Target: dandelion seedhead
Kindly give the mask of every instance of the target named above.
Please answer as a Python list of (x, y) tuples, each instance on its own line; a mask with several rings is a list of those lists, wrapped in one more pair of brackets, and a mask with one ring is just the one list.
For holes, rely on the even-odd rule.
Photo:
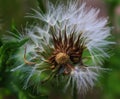
[[(21, 50), (24, 50), (24, 60), (23, 64), (13, 69), (13, 71), (18, 70), (20, 70), (28, 73), (26, 77), (27, 77), (27, 80), (25, 84), (25, 88), (26, 88), (32, 85), (38, 86), (42, 86), (40, 85), (48, 82), (47, 81), (58, 78), (62, 76), (63, 76), (66, 82), (65, 89), (68, 87), (72, 87), (71, 88), (75, 87), (78, 89), (78, 93), (83, 93), (87, 91), (88, 89), (93, 87), (95, 82), (100, 74), (100, 71), (106, 70), (100, 67), (102, 64), (104, 59), (108, 58), (109, 57), (108, 50), (108, 45), (112, 44), (112, 42), (108, 41), (108, 37), (110, 36), (110, 27), (107, 26), (108, 19), (106, 18), (99, 18), (97, 17), (99, 13), (99, 9), (91, 8), (87, 8), (85, 3), (80, 4), (79, 7), (77, 1), (71, 1), (65, 5), (61, 3), (56, 6), (50, 3), (48, 3), (46, 13), (43, 14), (42, 12), (35, 10), (33, 10), (34, 14), (31, 14), (27, 16), (36, 20), (36, 24), (26, 27), (25, 31), (26, 35), (24, 36), (29, 38), (29, 41), (26, 43), (25, 48), (21, 48)], [(43, 76), (43, 75), (46, 71), (47, 72), (45, 76)], [(42, 79), (41, 77), (42, 74)]]

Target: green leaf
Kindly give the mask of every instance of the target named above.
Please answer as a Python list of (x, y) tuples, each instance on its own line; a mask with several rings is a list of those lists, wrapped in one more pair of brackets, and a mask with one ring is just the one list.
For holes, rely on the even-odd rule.
[(28, 38), (27, 38), (23, 39), (24, 40), (17, 42), (19, 41), (13, 42), (8, 42), (4, 44), (0, 47), (0, 75), (1, 79), (0, 77), (1, 81), (0, 79), (1, 82), (3, 77), (5, 79), (4, 77), (6, 76), (4, 75), (8, 76), (5, 74), (8, 67), (9, 67), (7, 63), (7, 61), (8, 61), (11, 56), (12, 58), (12, 54), (13, 56), (14, 54), (19, 48), (20, 47), (25, 44), (28, 40)]
[(0, 38), (0, 48), (2, 46), (2, 42)]

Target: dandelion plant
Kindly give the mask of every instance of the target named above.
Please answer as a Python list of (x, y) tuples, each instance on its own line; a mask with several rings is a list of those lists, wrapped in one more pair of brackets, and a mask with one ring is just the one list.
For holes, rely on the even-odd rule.
[(23, 87), (26, 89), (32, 86), (32, 88), (37, 90), (38, 91), (41, 86), (47, 83), (54, 81), (58, 81), (60, 85), (62, 81), (65, 82), (63, 89), (64, 93), (69, 87), (72, 91), (75, 87), (78, 93), (84, 93), (94, 86), (99, 77), (101, 72), (107, 69), (101, 67), (105, 59), (109, 58), (109, 51), (108, 46), (114, 43), (109, 41), (110, 33), (111, 28), (108, 25), (108, 18), (102, 18), (98, 17), (99, 11), (101, 10), (94, 8), (90, 7), (88, 8), (85, 3), (79, 5), (77, 0), (73, 1), (71, 0), (65, 4), (59, 3), (55, 5), (49, 2), (47, 4), (46, 13), (42, 13), (42, 11), (33, 9), (33, 13), (27, 15), (27, 17), (35, 20), (34, 24), (30, 25), (28, 24), (25, 28), (23, 33), (19, 33), (13, 36), (17, 38), (17, 40), (21, 40), (25, 38), (29, 39), (20, 49), (19, 53), (17, 55), (19, 62), (16, 67), (11, 70), (14, 72), (19, 71), (23, 76), (19, 74), (19, 77), (25, 80)]

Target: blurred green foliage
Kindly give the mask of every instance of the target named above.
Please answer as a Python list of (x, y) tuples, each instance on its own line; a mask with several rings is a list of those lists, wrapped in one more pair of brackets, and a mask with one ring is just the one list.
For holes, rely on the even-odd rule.
[[(119, 43), (120, 39), (120, 34), (119, 30), (117, 33), (115, 29), (116, 29), (114, 26), (114, 31), (112, 31), (112, 33), (114, 40), (116, 43), (113, 47), (112, 53), (113, 53), (110, 58), (104, 65), (106, 67), (111, 69), (111, 73), (110, 71), (107, 75), (105, 73), (104, 77), (101, 82), (102, 82), (103, 85), (102, 85), (104, 89), (103, 92), (103, 94), (102, 99), (120, 99), (120, 83), (119, 85), (120, 79), (120, 61), (119, 63), (120, 59), (120, 41)], [(116, 23), (115, 23), (114, 23), (115, 18), (115, 17), (119, 17), (120, 18), (120, 16), (119, 16), (115, 13), (115, 9), (119, 4), (120, 6), (120, 0), (105, 0), (107, 5), (108, 5), (108, 9), (110, 18), (111, 23), (112, 21), (111, 25), (113, 26), (113, 23), (115, 24), (116, 26)], [(120, 20), (118, 20), (118, 24), (120, 21)]]
[[(21, 24), (23, 24), (24, 25), (28, 20), (31, 21), (33, 20), (25, 19), (24, 16), (31, 11), (31, 8), (35, 8), (35, 9), (39, 6), (45, 13), (45, 1), (47, 0), (38, 0), (11, 0), (13, 1), (7, 0), (0, 0), (0, 28), (1, 26), (0, 30), (0, 99), (42, 99), (46, 99), (49, 97), (45, 96), (36, 96), (36, 97), (31, 95), (24, 90), (22, 88), (20, 84), (19, 86), (19, 82), (16, 82), (16, 78), (12, 75), (10, 71), (11, 67), (14, 63), (12, 63), (16, 60), (9, 60), (9, 58), (17, 52), (19, 47), (23, 45), (27, 40), (28, 39), (23, 39), (22, 41), (14, 42), (8, 42), (6, 43), (2, 42), (2, 38), (3, 39), (1, 35), (6, 34), (8, 34), (6, 32), (7, 30), (14, 31), (10, 28), (15, 26), (19, 29), (21, 28)], [(120, 99), (120, 83), (119, 85), (120, 79), (120, 43), (119, 45), (120, 39), (120, 33), (117, 33), (113, 32), (113, 37), (116, 42), (116, 45), (113, 46), (113, 50), (112, 52), (113, 54), (109, 60), (105, 62), (104, 67), (112, 69), (110, 72), (104, 74), (102, 80), (101, 78), (102, 89), (102, 93), (100, 92), (101, 99)], [(120, 4), (120, 0), (105, 0), (106, 4), (107, 5), (110, 18), (110, 22), (113, 22), (114, 20), (115, 15), (114, 11), (116, 6), (119, 4)], [(70, 98), (69, 94), (68, 96), (64, 95), (65, 99), (70, 99)], [(88, 98), (84, 98), (86, 99), (90, 99), (90, 97)], [(99, 97), (94, 98), (97, 99), (95, 98), (100, 99)], [(54, 2), (54, 0), (51, 1)], [(113, 25), (113, 23), (110, 24)]]

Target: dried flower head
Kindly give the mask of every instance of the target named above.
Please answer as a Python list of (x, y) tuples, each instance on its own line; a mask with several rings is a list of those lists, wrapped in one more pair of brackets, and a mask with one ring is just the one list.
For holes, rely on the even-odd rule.
[[(104, 59), (109, 57), (107, 46), (113, 43), (107, 40), (107, 39), (110, 35), (110, 29), (107, 25), (107, 18), (98, 18), (99, 10), (94, 8), (87, 9), (84, 3), (79, 6), (78, 7), (77, 2), (73, 1), (70, 1), (67, 5), (61, 4), (57, 6), (53, 6), (53, 4), (49, 3), (48, 2), (47, 8), (48, 6), (47, 12), (44, 14), (41, 12), (34, 10), (34, 14), (32, 14), (28, 17), (34, 18), (37, 20), (35, 25), (32, 25), (28, 28), (26, 28), (26, 36), (30, 38), (26, 45), (24, 56), (24, 61), (25, 63), (13, 69), (13, 71), (25, 67), (24, 71), (29, 73), (25, 86), (26, 87), (33, 84), (39, 85), (44, 83), (51, 79), (56, 79), (57, 76), (58, 78), (62, 76), (66, 77), (66, 88), (71, 85), (72, 85), (72, 89), (75, 85), (78, 90), (78, 92), (83, 93), (87, 91), (88, 89), (93, 87), (95, 82), (96, 81), (100, 71), (105, 70), (99, 66), (102, 65)], [(40, 78), (43, 72), (48, 72), (48, 76), (41, 80)], [(24, 66), (25, 64), (30, 65), (30, 67)], [(33, 76), (37, 76), (34, 78), (33, 80)]]

